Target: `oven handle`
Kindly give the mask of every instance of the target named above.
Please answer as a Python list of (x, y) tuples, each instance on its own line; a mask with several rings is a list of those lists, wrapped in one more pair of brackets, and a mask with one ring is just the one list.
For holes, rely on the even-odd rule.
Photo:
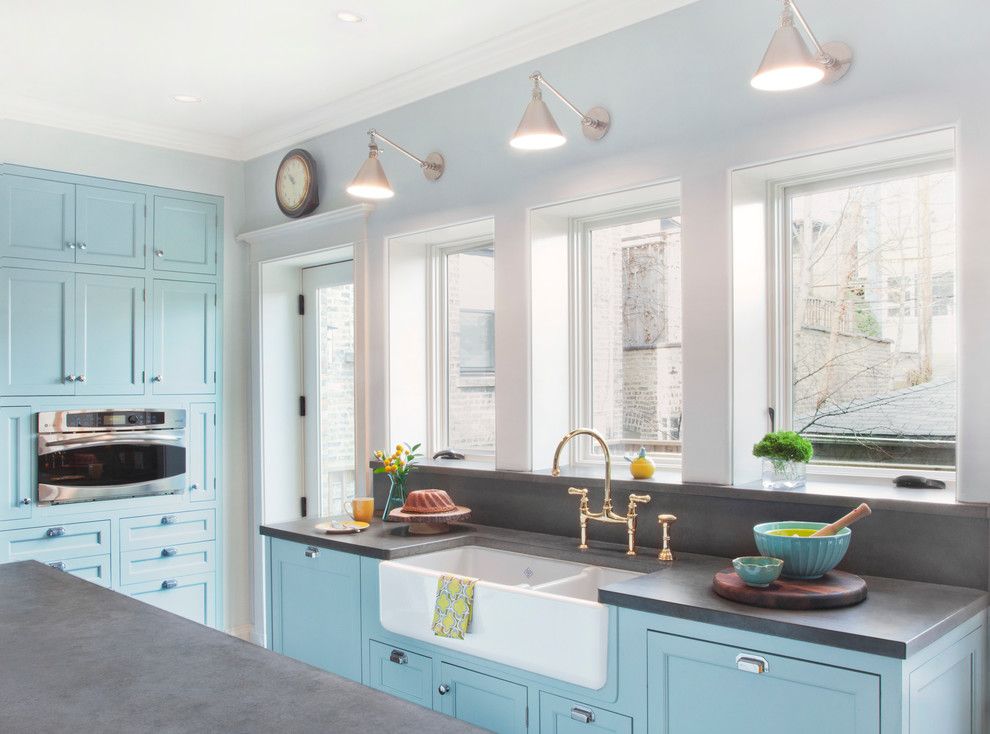
[(180, 442), (184, 440), (184, 435), (165, 434), (161, 435), (138, 435), (132, 434), (125, 436), (117, 434), (88, 435), (55, 440), (45, 441), (46, 447), (63, 447), (67, 446), (82, 447), (105, 445), (136, 444), (161, 444), (165, 445), (175, 442)]

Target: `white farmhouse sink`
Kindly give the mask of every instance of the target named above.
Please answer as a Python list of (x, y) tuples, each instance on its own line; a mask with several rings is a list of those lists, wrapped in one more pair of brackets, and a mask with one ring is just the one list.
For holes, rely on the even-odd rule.
[[(380, 563), (380, 620), (385, 630), (585, 687), (597, 689), (605, 685), (609, 650), (609, 608), (597, 602), (597, 588), (641, 575), (636, 573), (473, 546), (464, 547)], [(434, 636), (431, 628), (438, 578), (444, 574), (477, 578), (471, 626), (464, 640), (455, 640)]]

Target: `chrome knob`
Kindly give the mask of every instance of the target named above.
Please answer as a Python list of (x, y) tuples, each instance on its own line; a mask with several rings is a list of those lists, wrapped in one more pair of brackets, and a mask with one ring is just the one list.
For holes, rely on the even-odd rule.
[(24, 505), (28, 505), (32, 502), (30, 498), (24, 498), (20, 500), (20, 504)]
[(155, 252), (155, 256), (160, 258), (165, 256), (164, 255), (164, 251), (160, 249), (156, 249)]
[(84, 243), (78, 243), (77, 246), (79, 250), (85, 250), (87, 249), (87, 245)]
[(175, 515), (166, 515), (161, 518), (160, 525), (169, 525), (174, 524), (178, 521)]
[(70, 383), (75, 381), (76, 380), (76, 376), (70, 373), (70, 374), (66, 375), (64, 379), (65, 382), (69, 382)]
[(159, 374), (154, 376), (153, 375), (152, 382), (157, 383), (161, 383), (163, 380), (163, 376)]
[(198, 484), (194, 483), (190, 485), (190, 491), (196, 491), (199, 489)]
[(66, 571), (67, 566), (66, 566), (65, 562), (60, 561), (56, 562), (52, 562), (47, 565), (57, 570), (62, 571)]
[(310, 558), (317, 558), (319, 555), (319, 549), (310, 545), (304, 552), (305, 557)]
[(173, 547), (166, 547), (161, 550), (161, 557), (172, 557), (177, 555), (177, 549)]
[(53, 527), (46, 530), (46, 536), (51, 538), (56, 537), (64, 536), (66, 531), (64, 527)]
[(77, 375), (76, 380), (78, 382), (85, 382), (86, 380), (86, 376), (82, 374), (78, 376)]
[(76, 244), (72, 242), (66, 242), (65, 245), (68, 249), (76, 249)]
[(162, 582), (161, 588), (165, 590), (172, 589), (176, 588), (178, 584), (175, 579), (167, 579)]
[(450, 692), (451, 688), (448, 684), (443, 683), (438, 686), (438, 693), (441, 695), (445, 695)]

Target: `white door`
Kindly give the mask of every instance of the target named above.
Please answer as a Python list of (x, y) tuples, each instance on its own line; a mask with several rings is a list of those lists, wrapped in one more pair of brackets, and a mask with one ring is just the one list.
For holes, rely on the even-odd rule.
[(344, 502), (363, 491), (363, 471), (358, 470), (355, 446), (355, 377), (354, 368), (355, 330), (353, 261), (303, 269), (304, 316), (303, 321), (303, 373), (306, 405), (305, 430), (307, 516), (320, 517), (344, 513)]

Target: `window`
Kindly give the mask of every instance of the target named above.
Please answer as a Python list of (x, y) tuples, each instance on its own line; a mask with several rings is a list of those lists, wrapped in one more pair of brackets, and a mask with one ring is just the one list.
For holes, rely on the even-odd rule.
[(789, 427), (813, 441), (817, 464), (953, 469), (955, 464), (956, 390), (954, 173), (949, 162), (928, 162), (779, 187), (778, 207), (782, 220), (776, 249), (778, 296), (777, 428)]
[[(677, 464), (680, 454), (682, 404), (680, 215), (677, 207), (655, 208), (577, 221), (574, 278), (576, 332), (573, 341), (576, 399), (575, 424), (591, 426), (603, 434), (616, 455), (636, 451), (642, 446), (667, 464)], [(580, 462), (601, 459), (599, 447), (589, 443), (588, 453), (576, 457)]]
[(436, 449), (449, 448), (476, 459), (492, 459), (495, 449), (494, 250), (491, 240), (437, 246), (434, 250), (436, 321), (434, 338), (436, 371), (434, 444)]

